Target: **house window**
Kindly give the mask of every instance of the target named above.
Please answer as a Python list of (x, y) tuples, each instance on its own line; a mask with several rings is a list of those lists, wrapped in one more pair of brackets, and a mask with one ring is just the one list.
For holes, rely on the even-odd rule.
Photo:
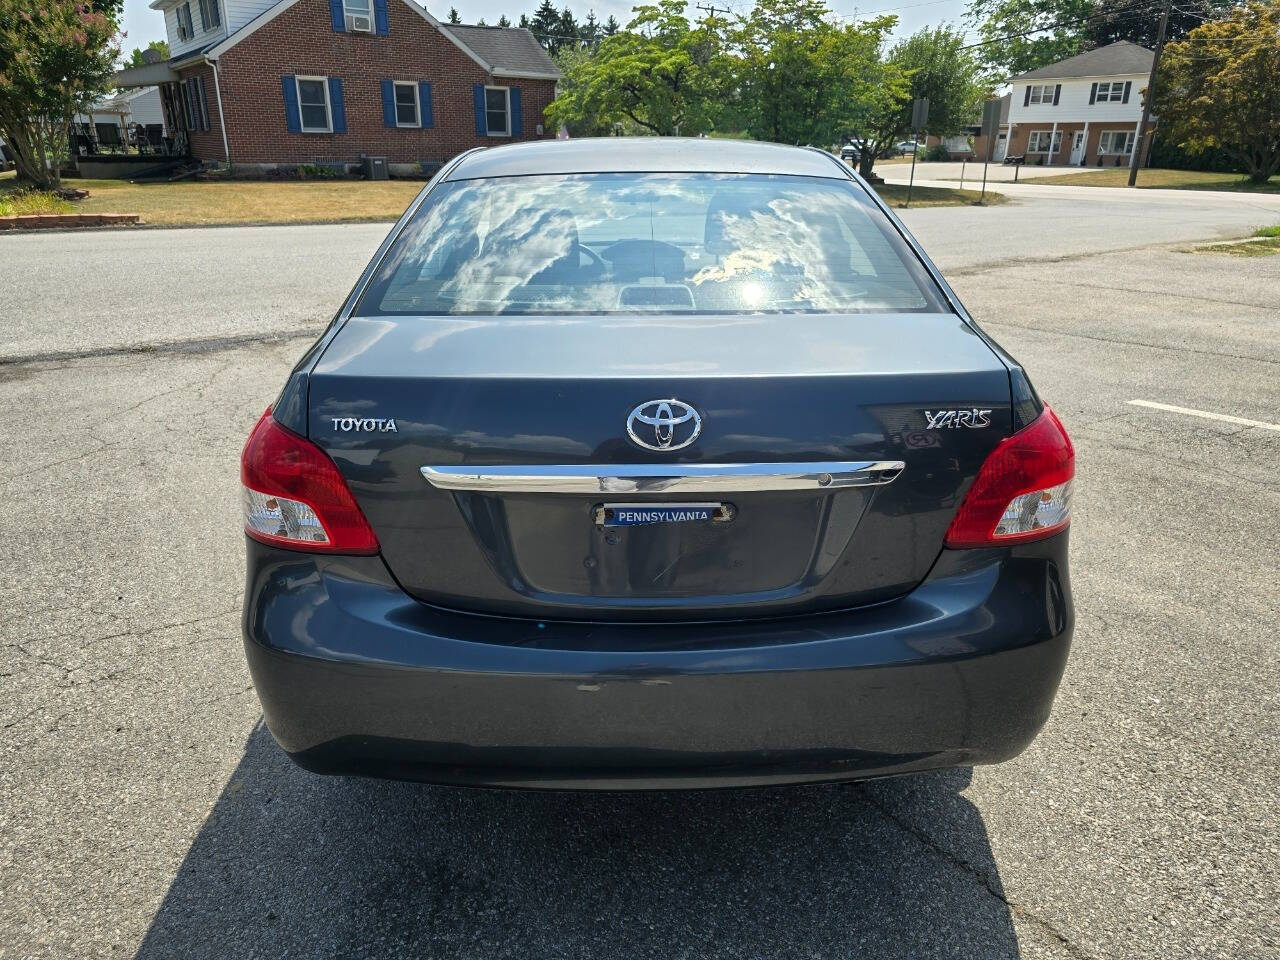
[(1121, 102), (1123, 98), (1124, 82), (1102, 82), (1097, 85), (1097, 91), (1095, 103), (1110, 102)]
[(371, 7), (371, 0), (343, 0), (343, 6), (346, 29), (353, 32), (371, 32), (373, 28), (373, 15)]
[(176, 8), (177, 33), (180, 40), (185, 41), (194, 39), (194, 32), (190, 2), (185, 2)]
[(203, 29), (207, 31), (217, 27), (221, 24), (219, 0), (199, 0), (200, 12)]
[(1114, 154), (1127, 155), (1132, 152), (1134, 141), (1134, 131), (1105, 131), (1101, 133), (1099, 141), (1099, 154)]
[(489, 136), (511, 136), (509, 121), (510, 109), (510, 92), (508, 87), (485, 87), (486, 130)]
[(327, 78), (319, 77), (296, 77), (300, 117), (300, 124), (302, 132), (332, 132), (332, 127)]
[(1032, 85), (1030, 89), (1029, 104), (1052, 104), (1055, 96), (1056, 85), (1052, 84), (1045, 85)]
[(418, 87), (417, 83), (398, 82), (394, 83), (396, 123), (397, 127), (417, 127), (421, 126), (418, 98)]
[[(1049, 151), (1051, 131), (1032, 131), (1029, 136), (1027, 153), (1043, 153)], [(1063, 134), (1062, 130), (1052, 134), (1052, 154), (1060, 151)]]
[(208, 129), (209, 125), (204, 101), (202, 100), (199, 82), (198, 78), (189, 78), (182, 81), (181, 92), (183, 114), (186, 127), (190, 132), (199, 129)]

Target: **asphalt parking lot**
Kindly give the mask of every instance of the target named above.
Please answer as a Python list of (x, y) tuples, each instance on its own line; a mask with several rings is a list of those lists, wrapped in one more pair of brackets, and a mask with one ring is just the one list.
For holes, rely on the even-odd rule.
[[(858, 785), (693, 794), (589, 795), (488, 792), (313, 776), (292, 767), (263, 728), (240, 648), (241, 543), (237, 457), (247, 431), (354, 278), (386, 226), (243, 228), (0, 237), (0, 485), (0, 724), (0, 957), (963, 957), (1275, 957), (1280, 955), (1280, 669), (1275, 651), (1280, 592), (1280, 257), (1247, 259), (1185, 252), (1189, 245), (1280, 222), (1280, 200), (1201, 195), (1169, 199), (1083, 188), (1000, 207), (909, 211), (904, 216), (983, 324), (1024, 364), (1075, 438), (1079, 478), (1071, 557), (1078, 618), (1073, 654), (1051, 722), (1025, 755), (1005, 765)], [(1136, 400), (1256, 421), (1256, 427), (1130, 403)]]

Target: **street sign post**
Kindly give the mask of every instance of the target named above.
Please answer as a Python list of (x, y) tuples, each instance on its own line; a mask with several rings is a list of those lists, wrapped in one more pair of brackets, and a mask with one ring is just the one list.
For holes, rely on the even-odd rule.
[(914, 148), (912, 152), (912, 163), (907, 197), (905, 206), (909, 208), (912, 194), (916, 161), (919, 150), (918, 134), (926, 128), (928, 120), (929, 104), (928, 98), (918, 98), (913, 101), (911, 125), (913, 136)]
[(984, 102), (982, 121), (980, 133), (985, 139), (986, 148), (984, 155), (983, 181), (979, 204), (984, 204), (987, 181), (988, 169), (994, 143), (998, 135), (1000, 125), (1001, 99), (991, 99)]

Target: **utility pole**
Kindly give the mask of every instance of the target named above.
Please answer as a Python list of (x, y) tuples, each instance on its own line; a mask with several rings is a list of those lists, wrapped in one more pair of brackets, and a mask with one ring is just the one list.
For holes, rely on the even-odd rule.
[(1159, 24), (1152, 65), (1148, 84), (1144, 98), (1144, 104), (1136, 141), (1133, 147), (1127, 186), (1135, 188), (1140, 160), (1144, 151), (1155, 89), (1158, 68), (1164, 45), (1168, 21), (1173, 0), (1166, 0)]
[(695, 4), (696, 8), (707, 13), (706, 22), (709, 23), (714, 20), (717, 13), (724, 13), (726, 16), (732, 11), (728, 8), (719, 8), (712, 4)]

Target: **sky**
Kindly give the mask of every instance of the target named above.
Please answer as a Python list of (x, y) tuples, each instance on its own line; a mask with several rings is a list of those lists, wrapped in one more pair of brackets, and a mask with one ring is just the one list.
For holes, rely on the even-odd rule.
[[(922, 27), (949, 22), (960, 24), (967, 4), (964, 0), (863, 0), (828, 0), (828, 5), (842, 18), (865, 17), (882, 11), (896, 13), (900, 19), (895, 37), (907, 36)], [(446, 19), (451, 5), (456, 7), (464, 22), (472, 23), (482, 18), (492, 25), (504, 12), (514, 24), (522, 13), (532, 14), (540, 0), (427, 0), (426, 8), (440, 20)], [(125, 0), (123, 26), (127, 36), (123, 43), (125, 55), (135, 47), (145, 47), (148, 42), (165, 38), (163, 13), (148, 8), (149, 0)], [(592, 8), (602, 22), (611, 14), (625, 25), (634, 0), (568, 0), (569, 7), (580, 20)], [(746, 12), (751, 6), (750, 0), (705, 0), (719, 7), (728, 7), (735, 12)], [(552, 0), (562, 9), (566, 0)]]

